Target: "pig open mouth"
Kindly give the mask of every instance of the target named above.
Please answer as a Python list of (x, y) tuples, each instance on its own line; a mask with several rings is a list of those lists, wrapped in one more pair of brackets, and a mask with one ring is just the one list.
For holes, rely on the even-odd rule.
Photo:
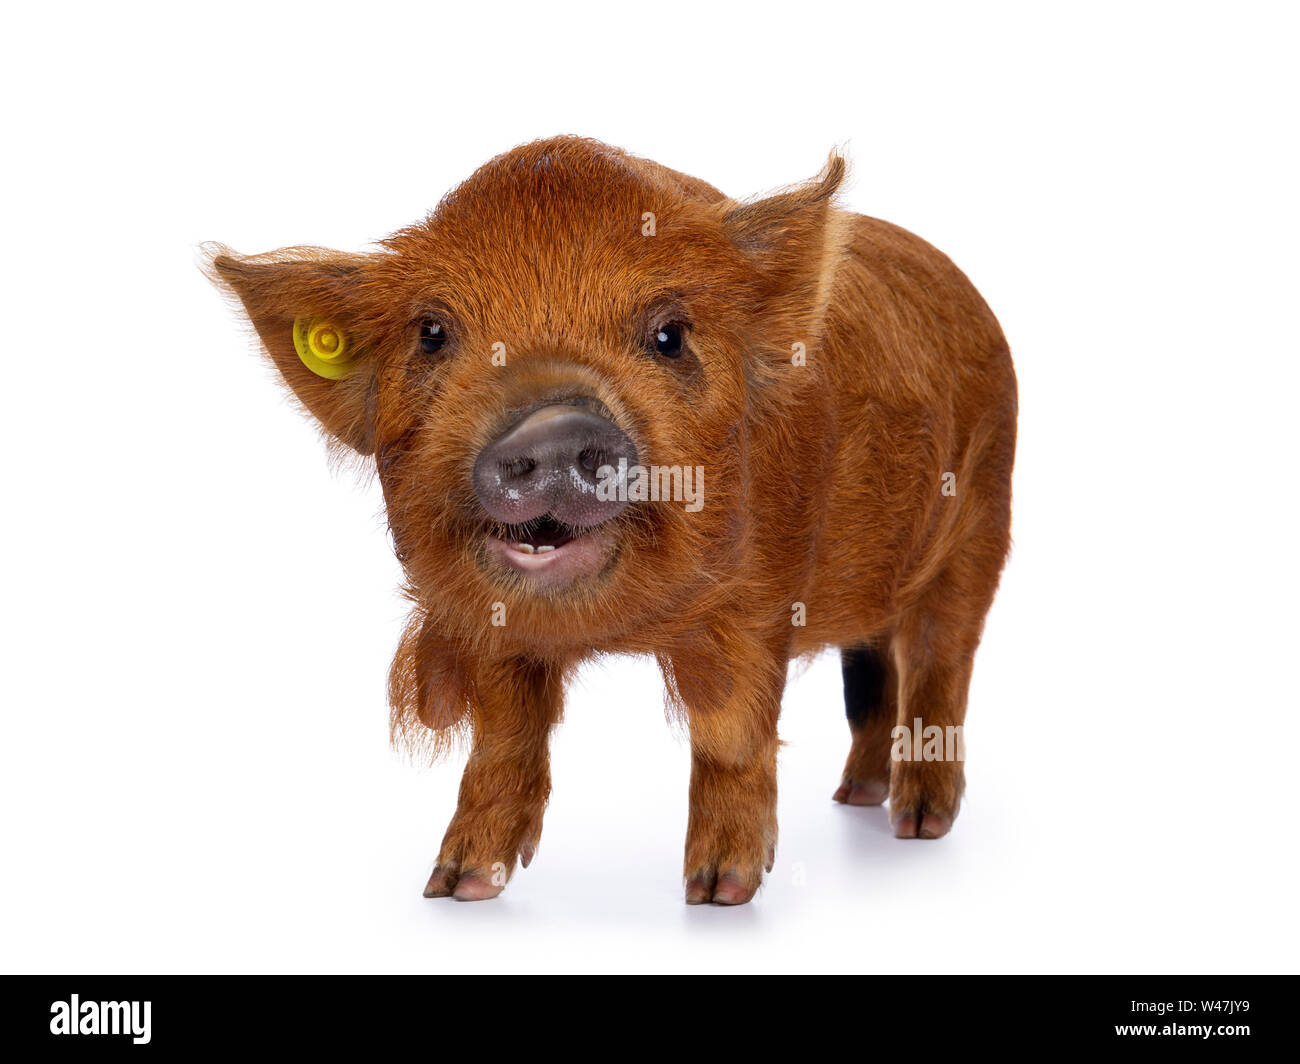
[(637, 447), (626, 433), (591, 402), (574, 400), (547, 401), (529, 408), (477, 454), (472, 473), (473, 490), (483, 511), (492, 522), (487, 539), (487, 556), (500, 568), (523, 578), (531, 588), (554, 589), (600, 575), (612, 562), (616, 541), (612, 522), (628, 503), (625, 499), (603, 497), (596, 484), (601, 468), (636, 462)]
[(560, 587), (586, 577), (595, 577), (606, 569), (614, 553), (615, 539), (607, 523), (589, 528), (580, 528), (565, 523), (548, 514), (523, 524), (507, 526), (488, 535), (488, 555), (494, 562), (545, 587)]

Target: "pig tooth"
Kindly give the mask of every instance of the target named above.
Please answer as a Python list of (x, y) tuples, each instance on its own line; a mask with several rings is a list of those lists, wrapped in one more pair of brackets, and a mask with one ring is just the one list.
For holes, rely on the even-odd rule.
[(544, 545), (536, 547), (536, 553), (540, 554), (550, 552), (556, 549), (554, 545)]
[(534, 554), (534, 548), (531, 544), (523, 543), (518, 543), (515, 548), (522, 553), (530, 554)]

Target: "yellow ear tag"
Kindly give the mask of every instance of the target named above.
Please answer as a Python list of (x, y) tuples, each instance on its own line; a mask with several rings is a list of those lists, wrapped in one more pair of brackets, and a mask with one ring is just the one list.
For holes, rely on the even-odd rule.
[(349, 353), (347, 340), (342, 330), (329, 322), (317, 319), (299, 318), (294, 321), (293, 338), (296, 351), (303, 364), (315, 374), (326, 379), (338, 380), (348, 376), (352, 369), (352, 358)]

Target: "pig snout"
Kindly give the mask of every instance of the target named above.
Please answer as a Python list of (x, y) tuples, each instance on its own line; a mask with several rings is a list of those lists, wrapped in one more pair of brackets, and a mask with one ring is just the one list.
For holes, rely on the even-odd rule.
[(619, 472), (621, 459), (628, 468), (637, 462), (637, 450), (631, 439), (612, 421), (585, 407), (555, 403), (530, 412), (482, 449), (475, 461), (472, 484), (479, 502), (493, 519), (508, 524), (520, 524), (548, 515), (554, 519), (579, 528), (595, 526), (615, 516), (628, 505), (617, 490), (598, 490), (604, 481), (607, 489)]

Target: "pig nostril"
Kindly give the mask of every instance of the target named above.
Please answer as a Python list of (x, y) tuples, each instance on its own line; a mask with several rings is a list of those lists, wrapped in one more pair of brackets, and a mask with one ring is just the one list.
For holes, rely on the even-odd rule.
[(499, 464), (501, 474), (504, 479), (514, 479), (525, 476), (532, 472), (537, 466), (536, 460), (526, 457), (519, 457), (512, 459), (502, 459)]

